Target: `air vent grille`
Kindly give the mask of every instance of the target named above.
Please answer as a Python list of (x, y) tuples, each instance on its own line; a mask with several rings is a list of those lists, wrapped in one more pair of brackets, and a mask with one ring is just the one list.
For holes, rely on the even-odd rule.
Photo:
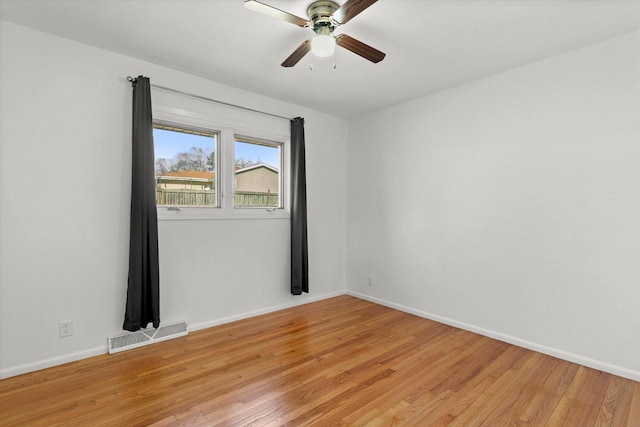
[(178, 337), (184, 336), (188, 334), (187, 322), (179, 322), (174, 324), (162, 325), (156, 329), (151, 328), (134, 332), (130, 332), (113, 336), (108, 338), (109, 346), (109, 353), (111, 354), (159, 342)]

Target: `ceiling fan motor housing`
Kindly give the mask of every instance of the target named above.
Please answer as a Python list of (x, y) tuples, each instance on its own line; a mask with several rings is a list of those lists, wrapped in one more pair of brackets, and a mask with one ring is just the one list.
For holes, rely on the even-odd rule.
[(313, 26), (313, 30), (318, 34), (328, 34), (332, 33), (336, 26), (336, 22), (332, 18), (332, 16), (337, 9), (341, 6), (334, 1), (326, 0), (320, 0), (312, 3), (307, 10), (307, 15)]

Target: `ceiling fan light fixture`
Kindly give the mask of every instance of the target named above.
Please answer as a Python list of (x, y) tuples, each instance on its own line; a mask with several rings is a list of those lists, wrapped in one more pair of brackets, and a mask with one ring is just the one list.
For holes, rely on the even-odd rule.
[(317, 34), (311, 41), (311, 51), (315, 56), (320, 57), (328, 57), (334, 54), (336, 46), (336, 40), (332, 35), (328, 34)]

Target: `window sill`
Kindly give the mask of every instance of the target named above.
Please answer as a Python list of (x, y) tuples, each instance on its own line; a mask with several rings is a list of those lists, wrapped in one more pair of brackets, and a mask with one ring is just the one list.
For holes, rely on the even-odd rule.
[(166, 206), (157, 207), (158, 221), (203, 220), (248, 220), (283, 219), (289, 219), (291, 214), (283, 209), (268, 210), (267, 208), (231, 208), (231, 209), (199, 207), (184, 207), (179, 210), (173, 209), (169, 210)]

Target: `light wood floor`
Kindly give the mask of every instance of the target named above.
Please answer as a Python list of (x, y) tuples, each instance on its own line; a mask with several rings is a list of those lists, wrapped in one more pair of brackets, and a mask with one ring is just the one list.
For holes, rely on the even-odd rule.
[(113, 355), (100, 356), (0, 381), (0, 424), (4, 426), (89, 426), (180, 425), (184, 426), (233, 425), (336, 426), (340, 425), (493, 426), (525, 425), (544, 426), (640, 426), (640, 383), (581, 366), (347, 296), (342, 296), (201, 331), (181, 338)]

